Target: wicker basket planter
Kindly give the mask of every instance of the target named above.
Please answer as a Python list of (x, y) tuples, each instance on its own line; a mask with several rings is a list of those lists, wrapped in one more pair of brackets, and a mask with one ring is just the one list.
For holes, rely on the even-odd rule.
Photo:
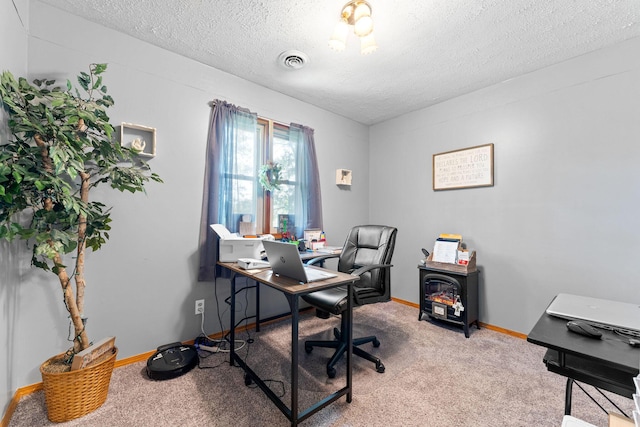
[(43, 383), (48, 419), (53, 422), (62, 422), (72, 420), (85, 415), (99, 408), (105, 401), (107, 397), (110, 381), (118, 349), (114, 348), (112, 354), (104, 360), (92, 366), (78, 370), (60, 373), (46, 373), (43, 368), (50, 360), (63, 358), (63, 354), (52, 357), (40, 367)]

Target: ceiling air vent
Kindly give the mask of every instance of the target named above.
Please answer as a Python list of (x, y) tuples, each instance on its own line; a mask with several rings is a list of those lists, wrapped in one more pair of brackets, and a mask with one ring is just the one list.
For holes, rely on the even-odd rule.
[(308, 56), (302, 52), (295, 50), (287, 50), (289, 51), (282, 52), (279, 56), (279, 62), (284, 68), (291, 69), (295, 70), (300, 69), (309, 62)]

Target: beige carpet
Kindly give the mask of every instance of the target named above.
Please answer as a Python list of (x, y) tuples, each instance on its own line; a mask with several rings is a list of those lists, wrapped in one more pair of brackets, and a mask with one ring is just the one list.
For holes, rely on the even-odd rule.
[[(461, 330), (426, 321), (418, 321), (418, 310), (395, 302), (360, 307), (355, 312), (354, 336), (376, 334), (383, 344), (378, 348), (364, 347), (379, 355), (386, 367), (386, 373), (377, 374), (372, 363), (355, 357), (353, 401), (349, 405), (344, 397), (304, 421), (301, 426), (426, 426), (430, 427), (475, 426), (560, 426), (563, 418), (565, 378), (547, 372), (542, 360), (545, 350), (520, 339), (486, 329), (472, 328), (470, 338), (466, 339)], [(114, 370), (108, 399), (100, 409), (82, 418), (57, 425), (65, 426), (286, 426), (290, 423), (260, 389), (245, 386), (241, 368), (228, 366), (226, 354), (215, 354), (201, 360), (201, 367), (215, 367), (211, 369), (195, 369), (181, 377), (165, 381), (150, 381), (145, 374), (145, 363), (137, 363)], [(288, 405), (290, 401), (289, 364), (290, 321), (285, 320), (263, 327), (260, 333), (251, 332), (250, 337), (256, 341), (239, 351), (262, 378), (274, 380), (270, 386)], [(337, 366), (338, 374), (334, 380), (326, 377), (324, 364), (333, 350), (317, 348), (308, 356), (300, 345), (300, 407), (305, 408), (328, 392), (344, 386), (344, 359)], [(42, 391), (22, 398), (10, 422), (10, 427), (54, 425), (47, 420)], [(607, 427), (607, 415), (574, 386), (573, 415), (598, 426)], [(301, 342), (306, 338), (330, 338), (331, 328), (339, 325), (339, 318), (319, 319), (311, 313), (304, 315), (300, 325)], [(630, 415), (633, 404), (632, 400), (613, 395), (613, 399)], [(239, 338), (249, 338), (243, 332)]]

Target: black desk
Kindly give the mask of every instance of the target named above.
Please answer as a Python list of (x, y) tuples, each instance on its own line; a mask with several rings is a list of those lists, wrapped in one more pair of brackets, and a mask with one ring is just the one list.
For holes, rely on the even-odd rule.
[(567, 321), (544, 313), (538, 321), (527, 337), (527, 341), (548, 348), (543, 360), (549, 371), (567, 377), (565, 396), (565, 415), (571, 415), (571, 397), (573, 381), (579, 381), (589, 384), (599, 389), (606, 390), (631, 399), (635, 389), (633, 378), (639, 374), (640, 358), (640, 348), (634, 348), (625, 341), (623, 337), (612, 332), (603, 330), (603, 336), (601, 340), (585, 337), (569, 331), (566, 327)]
[[(301, 422), (321, 409), (345, 395), (349, 404), (352, 400), (352, 288), (355, 281), (359, 280), (358, 276), (335, 272), (336, 277), (308, 284), (302, 284), (292, 279), (274, 276), (270, 269), (252, 270), (244, 270), (238, 267), (236, 263), (217, 263), (231, 272), (231, 284), (230, 331), (229, 335), (230, 349), (230, 365), (237, 363), (262, 390), (290, 421), (292, 426), (297, 426)], [(235, 339), (235, 309), (236, 279), (238, 275), (249, 278), (259, 284), (263, 284), (282, 292), (287, 299), (292, 313), (291, 324), (292, 331), (291, 340), (291, 404), (290, 408), (269, 388), (235, 351), (234, 347)], [(299, 413), (298, 400), (298, 334), (299, 312), (299, 297), (305, 294), (346, 284), (348, 288), (348, 308), (342, 315), (346, 316), (348, 347), (346, 361), (347, 368), (346, 379), (346, 386), (326, 397), (303, 411)], [(259, 326), (259, 317), (257, 312), (257, 319), (256, 325)]]

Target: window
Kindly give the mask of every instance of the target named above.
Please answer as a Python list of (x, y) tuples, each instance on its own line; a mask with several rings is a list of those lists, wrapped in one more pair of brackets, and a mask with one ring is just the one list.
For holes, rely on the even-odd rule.
[(286, 220), (287, 231), (292, 231), (294, 223), (296, 178), (296, 145), (289, 139), (289, 127), (266, 119), (258, 119), (258, 143), (260, 147), (260, 166), (270, 161), (278, 163), (281, 167), (279, 188), (272, 191), (267, 191), (257, 184), (259, 206), (256, 223), (257, 229), (264, 233), (279, 234), (283, 232), (283, 220)]
[[(288, 126), (264, 119), (258, 119), (256, 114), (222, 100), (213, 100), (205, 162), (205, 174), (199, 242), (200, 248), (200, 262), (198, 280), (203, 281), (213, 280), (217, 276), (218, 238), (210, 228), (210, 224), (223, 224), (229, 231), (243, 234), (266, 233), (277, 234), (283, 227), (279, 224), (287, 218), (287, 230), (296, 236), (302, 235), (305, 229), (322, 229), (322, 207), (319, 175), (313, 128), (293, 123)], [(280, 164), (282, 169), (278, 189), (266, 192), (259, 183), (259, 169), (269, 161)], [(251, 219), (244, 219), (245, 214)]]
[[(286, 219), (287, 229), (292, 232), (295, 208), (296, 166), (296, 145), (289, 140), (289, 127), (266, 119), (258, 119), (256, 134), (244, 130), (237, 140), (236, 153), (236, 164), (230, 170), (229, 177), (233, 183), (231, 200), (234, 224), (239, 224), (244, 215), (251, 215), (251, 222), (256, 224), (256, 229), (251, 232), (278, 234), (283, 233), (283, 220)], [(259, 184), (258, 175), (260, 167), (270, 161), (278, 163), (281, 167), (279, 188), (272, 191), (267, 191)]]
[(259, 160), (260, 152), (255, 133), (246, 129), (239, 131), (239, 135), (235, 149), (234, 164), (229, 170), (228, 174), (229, 182), (231, 182), (231, 192), (232, 216), (233, 220), (236, 225), (240, 222), (243, 214), (254, 214), (256, 211), (257, 200), (256, 196), (257, 178), (257, 172), (259, 165)]

